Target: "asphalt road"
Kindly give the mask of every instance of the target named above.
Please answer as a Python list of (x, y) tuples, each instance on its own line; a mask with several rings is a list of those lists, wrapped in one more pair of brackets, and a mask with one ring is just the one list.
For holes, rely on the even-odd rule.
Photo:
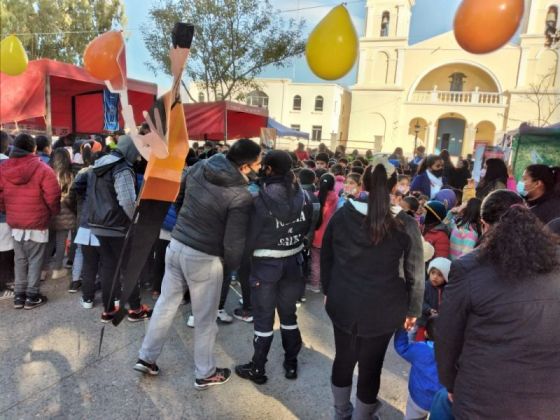
[[(299, 362), (299, 377), (295, 382), (283, 378), (281, 343), (277, 324), (274, 342), (267, 366), (268, 383), (260, 386), (233, 376), (227, 384), (204, 391), (196, 391), (193, 386), (193, 331), (186, 326), (185, 317), (189, 312), (189, 305), (182, 306), (178, 312), (162, 355), (158, 361), (161, 371), (158, 377), (145, 377), (132, 370), (148, 321), (132, 324), (125, 320), (119, 327), (106, 326), (101, 354), (98, 358), (98, 343), (102, 325), (99, 319), (101, 308), (99, 296), (92, 310), (83, 309), (79, 303), (80, 294), (67, 294), (67, 279), (46, 281), (42, 290), (50, 300), (45, 306), (31, 310), (14, 310), (11, 301), (0, 301), (0, 419), (55, 418), (86, 419), (221, 419), (332, 419), (330, 373), (334, 351), (332, 328), (323, 308), (322, 295), (311, 295), (298, 311), (299, 321), (304, 343)], [(383, 419), (402, 419), (407, 396), (407, 378), (409, 367), (394, 351), (391, 344), (384, 366), (380, 396), (385, 404), (381, 414)], [(235, 320), (233, 324), (220, 326), (216, 347), (217, 361), (220, 366), (231, 367), (249, 361), (252, 354), (252, 325)], [(231, 312), (237, 305), (238, 297), (232, 289), (226, 307)], [(153, 306), (151, 298), (145, 293), (143, 301)]]

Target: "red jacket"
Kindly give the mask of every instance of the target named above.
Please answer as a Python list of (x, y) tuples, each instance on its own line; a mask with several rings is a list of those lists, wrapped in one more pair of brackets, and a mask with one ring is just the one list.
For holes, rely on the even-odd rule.
[(61, 191), (55, 173), (51, 168), (41, 161), (39, 157), (33, 154), (26, 154), (19, 157), (12, 157), (0, 166), (0, 212), (5, 212), (7, 224), (12, 228), (23, 229), (32, 229), (43, 230), (48, 228), (51, 218), (60, 212)]
[(436, 227), (427, 232), (424, 233), (424, 239), (434, 247), (435, 252), (433, 258), (441, 257), (445, 258), (449, 258), (450, 250), (450, 241), (448, 233), (444, 230), (441, 230)]
[(331, 218), (335, 212), (338, 202), (338, 198), (334, 191), (330, 191), (327, 196), (323, 209), (323, 214), (322, 221), (321, 225), (315, 232), (313, 243), (313, 247), (317, 248), (321, 248), (324, 234), (328, 224)]

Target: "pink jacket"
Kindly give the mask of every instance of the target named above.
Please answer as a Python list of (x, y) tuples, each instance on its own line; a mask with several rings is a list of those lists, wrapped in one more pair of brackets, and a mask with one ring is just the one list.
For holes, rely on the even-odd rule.
[(339, 197), (340, 195), (340, 190), (341, 192), (344, 188), (345, 178), (346, 177), (339, 175), (335, 177), (335, 184), (334, 191), (336, 195), (336, 197)]
[(334, 191), (330, 191), (327, 196), (325, 204), (323, 208), (323, 214), (321, 226), (315, 232), (313, 243), (313, 247), (321, 249), (324, 233), (331, 218), (336, 210), (338, 201), (338, 196)]

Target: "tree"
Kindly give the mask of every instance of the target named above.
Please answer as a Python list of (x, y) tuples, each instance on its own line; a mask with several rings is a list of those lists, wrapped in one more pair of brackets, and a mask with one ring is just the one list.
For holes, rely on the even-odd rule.
[(121, 28), (126, 22), (124, 16), (124, 6), (122, 0), (0, 0), (0, 26), (2, 33), (2, 38), (13, 33), (21, 40), (28, 55), (29, 59), (48, 58), (75, 64), (80, 64), (82, 60), (82, 54), (89, 41), (99, 34), (114, 28)]
[[(273, 10), (269, 1), (249, 0), (162, 0), (149, 10), (150, 22), (142, 30), (145, 44), (152, 59), (145, 64), (157, 75), (160, 71), (170, 75), (168, 52), (170, 33), (174, 23), (178, 21), (189, 22), (195, 24), (195, 35), (186, 72), (187, 76), (206, 92), (206, 98), (212, 96), (227, 99), (234, 96), (241, 100), (243, 90), (255, 86), (254, 79), (267, 65), (282, 67), (288, 64), (288, 59), (300, 55), (305, 50), (302, 35), (303, 22), (292, 19), (285, 21)], [(183, 82), (191, 100), (196, 101), (191, 95)]]
[(554, 69), (551, 69), (550, 72), (542, 76), (537, 83), (531, 83), (529, 86), (529, 92), (525, 94), (525, 98), (534, 104), (537, 109), (537, 118), (535, 126), (544, 127), (558, 122), (558, 115), (560, 112), (560, 91), (554, 87), (555, 75)]

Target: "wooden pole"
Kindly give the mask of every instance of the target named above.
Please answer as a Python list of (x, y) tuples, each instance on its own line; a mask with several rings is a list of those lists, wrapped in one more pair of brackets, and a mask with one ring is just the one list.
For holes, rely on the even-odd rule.
[(50, 76), (47, 74), (45, 77), (45, 96), (46, 114), (45, 118), (46, 128), (46, 134), (49, 140), (52, 140), (53, 131), (52, 126), (52, 118), (51, 99), (51, 95)]

